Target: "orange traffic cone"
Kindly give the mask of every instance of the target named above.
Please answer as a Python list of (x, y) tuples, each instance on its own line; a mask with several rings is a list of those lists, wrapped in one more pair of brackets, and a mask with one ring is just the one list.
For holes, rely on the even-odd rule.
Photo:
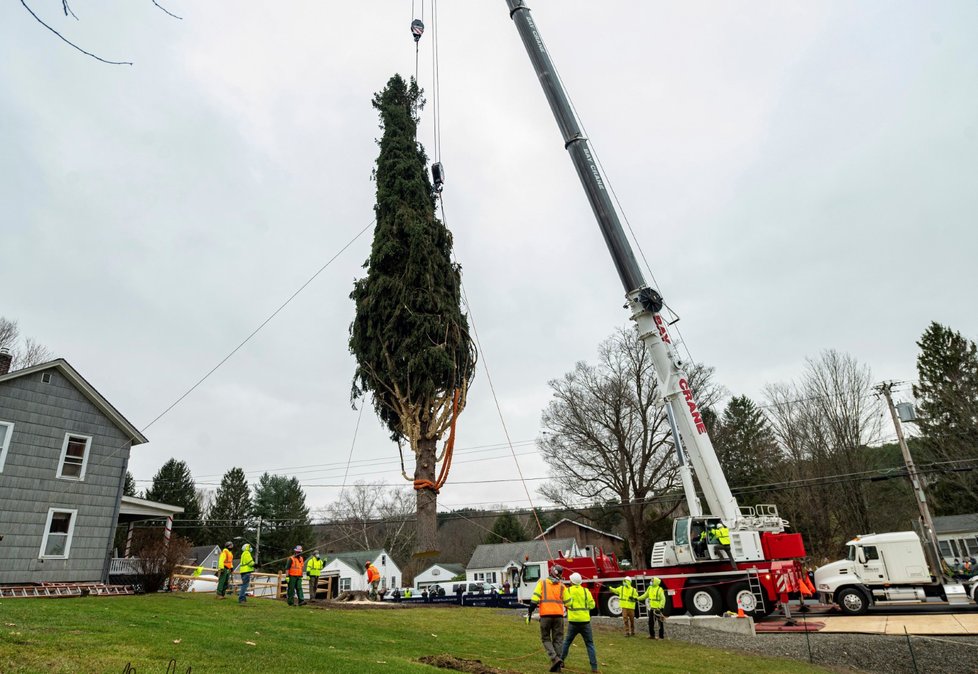
[(746, 616), (743, 608), (740, 601), (738, 599), (737, 606), (737, 617), (740, 618), (745, 618)]

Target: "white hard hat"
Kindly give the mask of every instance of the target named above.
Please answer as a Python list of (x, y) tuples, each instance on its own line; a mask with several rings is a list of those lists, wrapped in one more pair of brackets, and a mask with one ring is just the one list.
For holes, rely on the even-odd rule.
[(571, 582), (575, 585), (581, 585), (582, 581), (582, 577), (580, 573), (573, 572), (570, 577)]

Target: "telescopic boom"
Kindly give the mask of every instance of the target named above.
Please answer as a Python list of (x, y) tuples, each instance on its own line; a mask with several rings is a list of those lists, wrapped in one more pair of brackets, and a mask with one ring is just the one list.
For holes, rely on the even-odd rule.
[[(666, 321), (659, 314), (664, 305), (661, 295), (646, 284), (595, 159), (578, 122), (529, 9), (523, 0), (506, 0), (510, 13), (538, 76), (563, 137), (565, 148), (569, 153), (612, 257), (627, 297), (632, 319), (636, 322), (640, 337), (649, 349), (661, 392), (685, 444), (688, 455), (712, 515), (719, 517), (732, 529), (736, 528), (740, 513), (738, 505), (730, 490), (709, 437), (687, 377), (669, 334)], [(683, 454), (682, 443), (676, 442), (687, 500), (692, 515), (699, 515), (699, 505)]]

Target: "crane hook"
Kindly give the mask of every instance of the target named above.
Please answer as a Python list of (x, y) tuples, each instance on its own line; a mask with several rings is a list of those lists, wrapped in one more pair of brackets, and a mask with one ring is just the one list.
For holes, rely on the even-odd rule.
[(413, 36), (415, 42), (418, 43), (422, 37), (425, 27), (423, 22), (418, 19), (414, 19), (411, 24), (411, 32)]

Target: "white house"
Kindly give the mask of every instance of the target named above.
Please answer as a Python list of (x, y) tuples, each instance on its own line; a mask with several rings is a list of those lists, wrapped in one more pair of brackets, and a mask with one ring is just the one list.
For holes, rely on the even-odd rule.
[(364, 591), (368, 589), (365, 572), (366, 568), (366, 562), (371, 561), (381, 573), (380, 587), (384, 590), (398, 586), (403, 579), (400, 569), (385, 550), (369, 550), (334, 553), (325, 553), (326, 563), (323, 569), (323, 575), (336, 574), (339, 592), (354, 590)]
[(465, 568), (462, 564), (442, 563), (436, 563), (415, 576), (414, 583), (414, 587), (419, 590), (435, 584), (443, 586), (448, 593), (453, 578), (465, 574)]
[(578, 553), (575, 539), (562, 539), (538, 540), (515, 543), (491, 544), (478, 545), (466, 567), (466, 581), (471, 582), (487, 582), (516, 587), (521, 567), (525, 566), (522, 583), (532, 588), (545, 572), (547, 561), (552, 557), (556, 558), (560, 553), (573, 555)]
[(934, 517), (934, 523), (941, 553), (945, 560), (951, 564), (955, 558), (961, 560), (972, 557), (978, 557), (978, 514), (959, 515)]

